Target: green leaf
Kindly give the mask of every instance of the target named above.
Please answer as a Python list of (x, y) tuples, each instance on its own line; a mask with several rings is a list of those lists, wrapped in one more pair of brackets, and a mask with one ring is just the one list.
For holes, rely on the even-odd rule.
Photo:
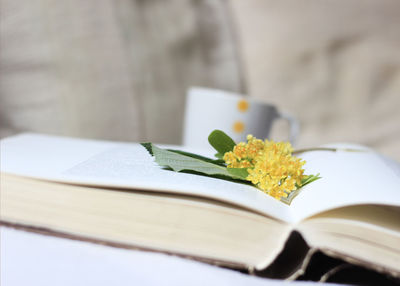
[(223, 156), (224, 158), (223, 154), (218, 153), (217, 152), (214, 156), (219, 159), (223, 160)]
[(239, 178), (245, 180), (248, 176), (248, 172), (246, 168), (227, 168), (228, 172), (233, 176), (237, 178)]
[(173, 150), (173, 151), (165, 149), (160, 148), (151, 143), (142, 143), (149, 153), (155, 157), (155, 162), (162, 166), (169, 168), (177, 172), (187, 171), (195, 173), (199, 173), (220, 178), (221, 177), (226, 177), (232, 179), (242, 179), (242, 177), (236, 174), (232, 174), (228, 172), (227, 167), (214, 163), (219, 160), (213, 160), (205, 157), (190, 153), (182, 151)]
[(139, 143), (151, 154), (149, 155), (154, 156), (152, 149), (152, 143), (148, 142), (144, 142), (146, 143)]
[(207, 162), (223, 166), (225, 167), (225, 162), (224, 160), (216, 159), (218, 160), (208, 158), (200, 155), (184, 151), (171, 149), (165, 149), (168, 151), (183, 155), (191, 157), (197, 159)]
[(228, 152), (232, 151), (236, 144), (227, 134), (220, 130), (215, 130), (209, 135), (208, 140), (209, 142), (218, 153), (217, 153), (216, 157), (218, 158), (222, 158), (225, 153)]
[(321, 178), (319, 173), (316, 175), (309, 175), (303, 178), (301, 182), (301, 187), (302, 187)]

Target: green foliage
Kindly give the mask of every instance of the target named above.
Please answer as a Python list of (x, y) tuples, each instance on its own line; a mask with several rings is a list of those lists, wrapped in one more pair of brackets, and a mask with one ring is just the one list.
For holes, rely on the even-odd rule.
[(247, 176), (248, 176), (248, 172), (246, 168), (227, 168), (228, 173), (229, 173), (233, 176), (241, 179), (246, 180)]
[(192, 158), (215, 164), (222, 166), (225, 166), (225, 161), (221, 159), (212, 159), (196, 154), (179, 150), (169, 149), (166, 150), (172, 152), (186, 156), (192, 157)]
[(302, 187), (321, 178), (319, 173), (316, 175), (309, 175), (304, 177), (301, 182), (301, 186), (299, 187)]
[(227, 134), (220, 130), (215, 130), (209, 135), (208, 140), (209, 142), (218, 153), (215, 156), (218, 158), (222, 159), (224, 154), (228, 152), (232, 151), (236, 144)]
[(220, 160), (215, 160), (211, 159), (198, 155), (182, 151), (174, 150), (169, 150), (160, 148), (151, 143), (141, 143), (151, 155), (155, 157), (155, 162), (162, 166), (169, 168), (176, 172), (189, 171), (206, 175), (219, 178), (224, 177), (231, 179), (238, 180), (236, 179), (243, 180), (243, 172), (228, 170), (225, 165), (222, 164)]
[(141, 143), (141, 144), (150, 154), (152, 156), (154, 155), (152, 149), (152, 143), (148, 142), (144, 142), (146, 143)]

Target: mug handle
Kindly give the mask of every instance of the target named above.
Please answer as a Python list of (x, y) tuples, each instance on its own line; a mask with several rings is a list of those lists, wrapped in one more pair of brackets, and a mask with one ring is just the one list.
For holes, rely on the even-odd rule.
[(300, 128), (298, 120), (295, 117), (288, 113), (279, 111), (277, 116), (288, 121), (290, 126), (289, 140), (293, 146), (295, 145), (299, 132)]

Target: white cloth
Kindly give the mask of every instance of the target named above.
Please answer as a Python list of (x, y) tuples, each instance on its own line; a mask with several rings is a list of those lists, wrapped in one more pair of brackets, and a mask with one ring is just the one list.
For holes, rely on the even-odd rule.
[[(158, 253), (126, 250), (88, 243), (30, 233), (5, 227), (0, 227), (1, 243), (1, 285), (5, 286), (24, 285), (59, 285), (94, 285), (98, 286), (105, 285), (208, 285), (244, 285), (249, 286), (264, 285), (286, 285), (287, 282), (250, 276), (236, 271), (221, 268), (198, 262)], [(315, 285), (311, 282), (295, 282), (294, 285)]]

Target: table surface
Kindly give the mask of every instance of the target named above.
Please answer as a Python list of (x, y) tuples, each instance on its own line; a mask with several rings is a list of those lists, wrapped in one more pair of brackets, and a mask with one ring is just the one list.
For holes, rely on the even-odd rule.
[[(121, 249), (89, 243), (31, 233), (6, 227), (0, 227), (1, 247), (1, 285), (7, 286), (16, 285), (97, 285), (155, 285), (244, 285), (248, 286), (265, 285), (282, 285), (287, 283), (280, 281), (250, 276), (239, 272), (173, 256), (157, 253)], [(312, 285), (317, 284), (310, 282), (294, 282), (293, 285)]]

